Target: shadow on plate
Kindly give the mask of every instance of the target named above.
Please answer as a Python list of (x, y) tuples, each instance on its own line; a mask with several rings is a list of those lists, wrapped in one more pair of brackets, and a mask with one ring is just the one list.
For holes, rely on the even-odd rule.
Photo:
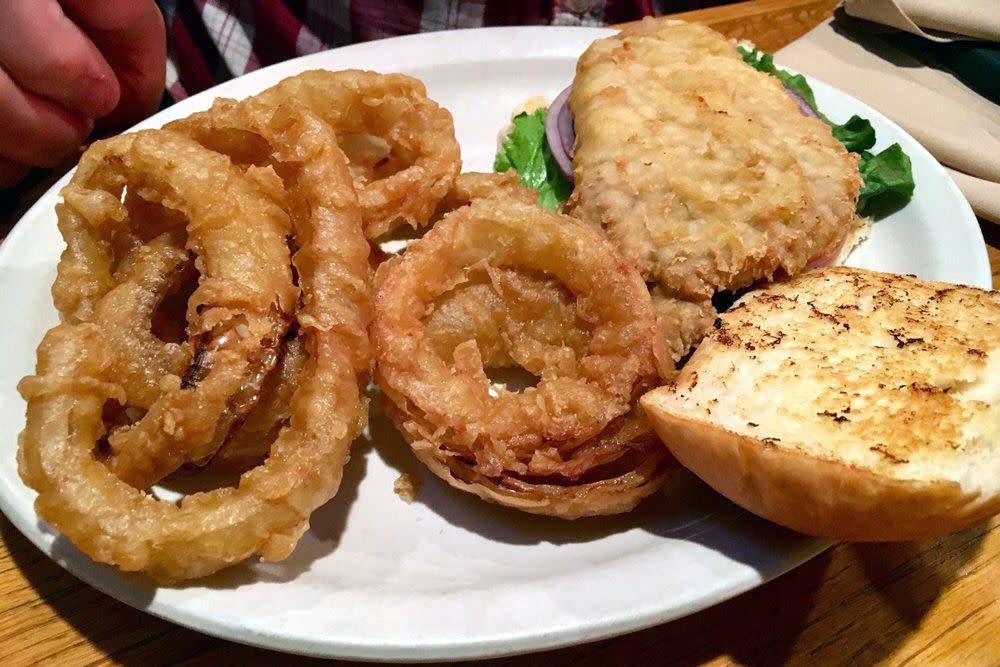
[[(989, 526), (985, 523), (957, 534), (914, 544), (870, 544), (842, 546), (822, 554), (759, 589), (677, 621), (623, 637), (543, 654), (546, 663), (596, 665), (656, 654), (657, 664), (688, 665), (726, 655), (745, 665), (781, 664), (804, 655), (816, 656), (816, 663), (862, 651), (858, 664), (874, 664), (892, 655), (921, 624), (922, 619), (980, 550)], [(337, 548), (368, 465), (368, 457), (378, 455), (395, 470), (423, 473), (418, 500), (458, 527), (498, 541), (516, 544), (567, 543), (596, 540), (618, 531), (641, 530), (670, 539), (693, 541), (766, 574), (775, 570), (775, 554), (801, 549), (804, 556), (815, 551), (818, 542), (754, 517), (733, 505), (686, 472), (678, 471), (665, 489), (629, 515), (572, 522), (528, 515), (488, 504), (451, 488), (424, 471), (392, 426), (373, 409), (371, 436), (357, 441), (337, 499), (316, 512), (310, 530), (288, 560), (237, 567), (191, 585), (230, 589), (260, 581), (284, 582), (308, 570), (313, 562)], [(217, 653), (234, 650), (259, 663), (283, 662), (276, 654), (209, 640), (144, 615), (138, 623), (126, 608), (84, 588), (34, 548), (4, 519), (0, 530), (14, 560), (40, 598), (102, 650), (110, 654), (122, 648), (121, 626), (136, 634), (148, 634), (146, 627), (165, 627), (161, 634), (176, 637), (177, 632)], [(93, 565), (61, 535), (53, 546), (53, 558), (85, 574), (88, 581), (139, 609), (147, 608), (157, 590), (138, 576), (121, 574), (108, 567)], [(493, 661), (499, 665), (528, 664), (544, 658), (539, 656)], [(94, 598), (89, 613), (82, 612), (79, 597)], [(889, 623), (858, 623), (874, 617), (896, 619)]]
[(598, 517), (568, 521), (556, 518), (533, 515), (486, 502), (473, 495), (455, 489), (431, 473), (415, 458), (409, 446), (393, 425), (372, 402), (373, 406), (370, 422), (371, 444), (387, 466), (401, 473), (409, 473), (419, 478), (419, 488), (414, 502), (424, 505), (456, 527), (479, 535), (489, 540), (511, 544), (528, 545), (546, 542), (557, 544), (593, 541), (614, 533), (639, 527), (649, 522), (650, 514), (646, 503), (627, 515), (615, 517)]
[(821, 547), (816, 541), (753, 516), (729, 502), (682, 468), (674, 472), (663, 490), (642, 502), (636, 509), (625, 515), (587, 518), (571, 521), (529, 514), (486, 502), (472, 495), (453, 488), (428, 471), (417, 461), (406, 442), (373, 401), (370, 425), (371, 441), (381, 459), (391, 468), (419, 476), (420, 483), (415, 502), (421, 503), (456, 527), (479, 535), (488, 540), (516, 545), (581, 543), (599, 540), (613, 534), (634, 530), (642, 530), (664, 538), (693, 541), (764, 573), (774, 571), (778, 560), (774, 554), (798, 551), (811, 555)]
[[(825, 553), (760, 588), (686, 618), (625, 636), (543, 654), (486, 662), (490, 665), (553, 664), (597, 665), (628, 662), (629, 656), (642, 663), (654, 654), (658, 665), (695, 665), (725, 656), (740, 664), (762, 666), (815, 657), (813, 664), (835, 664), (846, 655), (855, 655), (854, 665), (876, 664), (897, 653), (945, 591), (977, 556), (991, 525), (984, 523), (953, 535), (917, 543), (844, 545)], [(300, 664), (289, 657), (211, 639), (136, 612), (80, 584), (31, 545), (6, 519), (0, 517), (0, 532), (14, 562), (40, 598), (99, 649), (125, 665), (164, 664), (158, 657), (176, 654), (179, 639), (188, 655), (242, 656), (256, 664)], [(619, 530), (638, 528), (669, 538), (694, 541), (755, 567), (782, 540), (808, 541), (804, 537), (754, 518), (725, 501), (689, 475), (680, 473), (664, 493), (646, 502), (632, 515), (610, 522)], [(231, 569), (197, 585), (233, 587), (260, 580), (284, 581), (307, 569), (313, 561), (336, 547), (372, 451), (370, 442), (362, 440), (345, 473), (342, 502), (329, 504), (318, 512), (315, 527), (287, 562)], [(156, 591), (139, 576), (123, 575), (104, 565), (96, 567), (64, 538), (57, 538), (52, 557), (86, 573), (89, 581), (136, 607), (146, 608)], [(545, 528), (572, 530), (573, 523), (527, 517), (469, 498), (469, 516), (484, 521), (479, 530), (489, 538), (499, 526), (502, 534), (521, 534), (523, 542), (543, 541)], [(461, 508), (464, 495), (439, 482), (441, 497)], [(738, 529), (742, 546), (735, 552), (725, 536)], [(572, 534), (597, 539), (604, 533), (601, 527)], [(686, 507), (717, 508), (715, 514), (684, 513)], [(398, 457), (412, 469), (407, 450)], [(269, 572), (260, 569), (274, 566), (280, 569)], [(486, 507), (485, 515), (471, 508)], [(567, 532), (554, 538), (566, 540)]]
[[(176, 584), (175, 588), (192, 587), (218, 589), (233, 589), (258, 582), (279, 582), (289, 581), (308, 571), (314, 562), (335, 550), (338, 545), (351, 509), (358, 496), (358, 489), (367, 467), (366, 442), (360, 438), (354, 444), (350, 461), (346, 464), (340, 487), (335, 499), (318, 509), (311, 517), (310, 530), (303, 536), (294, 552), (284, 560), (275, 562), (251, 561), (234, 566), (208, 577), (191, 582)], [(147, 609), (155, 594), (156, 587), (150, 584), (141, 576), (121, 573), (108, 566), (98, 566), (99, 572), (92, 575), (101, 582), (93, 582), (103, 590), (125, 591), (115, 596), (138, 608)], [(161, 485), (170, 495), (163, 494), (166, 498), (216, 488), (220, 485), (234, 486), (239, 477), (221, 473), (211, 474), (208, 481), (200, 475), (178, 476)], [(95, 567), (87, 556), (81, 552), (64, 536), (57, 534), (52, 550), (52, 557), (77, 571), (93, 571)], [(38, 529), (53, 534), (52, 527), (38, 519)], [(129, 583), (122, 587), (121, 577)]]
[(367, 468), (367, 443), (362, 437), (352, 444), (350, 459), (344, 469), (343, 477), (337, 494), (332, 500), (314, 512), (310, 520), (310, 529), (304, 534), (293, 553), (285, 560), (274, 562), (258, 561), (244, 564), (225, 570), (205, 579), (192, 582), (191, 586), (219, 589), (229, 589), (262, 581), (278, 583), (291, 580), (308, 571), (313, 563), (334, 551), (339, 544), (351, 510), (358, 496), (358, 490)]

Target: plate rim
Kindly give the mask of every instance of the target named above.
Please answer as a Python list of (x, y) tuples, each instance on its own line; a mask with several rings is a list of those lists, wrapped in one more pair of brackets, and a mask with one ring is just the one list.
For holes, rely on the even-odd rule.
[[(412, 662), (503, 657), (597, 641), (637, 631), (690, 615), (753, 589), (801, 565), (828, 549), (834, 543), (814, 538), (802, 545), (801, 553), (769, 572), (756, 571), (734, 586), (723, 588), (684, 606), (655, 605), (636, 614), (624, 615), (612, 620), (585, 620), (572, 627), (539, 632), (520, 631), (506, 637), (424, 643), (413, 641), (406, 643), (302, 637), (274, 632), (260, 632), (156, 598), (144, 601), (141, 592), (157, 588), (101, 564), (91, 567), (75, 562), (84, 555), (75, 551), (72, 557), (54, 555), (32, 506), (25, 508), (0, 484), (0, 510), (31, 543), (70, 574), (103, 593), (142, 612), (215, 637), (272, 650), (310, 656), (363, 660), (394, 660)], [(291, 59), (242, 75), (184, 99), (179, 104), (195, 107), (204, 100), (220, 96), (219, 88), (249, 77), (261, 77), (280, 69), (302, 71), (313, 66), (308, 63), (332, 51), (390, 48), (401, 42), (444, 42), (463, 34), (539, 33), (550, 42), (559, 42), (559, 33), (595, 39), (617, 32), (615, 28), (560, 26), (503, 26), (414, 34), (344, 46)], [(896, 123), (858, 99), (808, 74), (809, 80), (851, 101), (858, 109), (899, 131), (927, 156), (936, 176), (943, 178), (950, 193), (960, 202), (963, 222), (971, 222), (977, 239), (977, 286), (990, 288), (992, 279), (985, 242), (973, 210), (947, 171), (920, 143)], [(43, 214), (75, 171), (75, 166), (43, 193), (10, 230), (0, 246), (0, 265), (6, 264), (12, 243), (30, 226), (21, 222)], [(123, 132), (161, 125), (177, 105), (171, 105)]]

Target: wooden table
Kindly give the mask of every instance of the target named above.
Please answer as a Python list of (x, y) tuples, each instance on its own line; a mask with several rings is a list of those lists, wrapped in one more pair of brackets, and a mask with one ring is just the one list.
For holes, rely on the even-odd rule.
[[(840, 545), (765, 586), (685, 619), (616, 639), (531, 656), (490, 661), (485, 665), (618, 665), (651, 664), (769, 665), (776, 664), (825, 665), (1000, 665), (1000, 518), (951, 536), (912, 544)], [(6, 667), (51, 662), (76, 665), (106, 664), (149, 665), (183, 662), (199, 664), (297, 664), (299, 659), (214, 639), (138, 612), (79, 582), (38, 551), (6, 519), (0, 516), (0, 654)], [(830, 0), (765, 0), (688, 13), (683, 17), (703, 21), (728, 34), (753, 39), (762, 49), (775, 50), (808, 30), (830, 14), (835, 3)], [(983, 231), (988, 243), (995, 287), (1000, 288), (1000, 227), (983, 221)]]

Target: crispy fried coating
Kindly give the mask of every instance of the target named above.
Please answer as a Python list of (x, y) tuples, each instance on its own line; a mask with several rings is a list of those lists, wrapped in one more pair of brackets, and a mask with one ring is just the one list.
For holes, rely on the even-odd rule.
[[(199, 117), (195, 122), (218, 125), (221, 150), (233, 136), (251, 139), (232, 154), (240, 166), (177, 131), (163, 130), (126, 135), (96, 146), (84, 159), (111, 163), (84, 184), (95, 191), (68, 197), (63, 230), (71, 233), (61, 278), (81, 288), (67, 289), (62, 304), (74, 315), (48, 333), (39, 347), (36, 374), (23, 379), (18, 388), (28, 403), (27, 423), (18, 451), (20, 477), (37, 492), (36, 511), (93, 559), (167, 583), (205, 576), (256, 555), (274, 560), (288, 556), (307, 527), (311, 513), (337, 492), (350, 444), (366, 423), (367, 403), (361, 392), (370, 371), (368, 246), (348, 164), (330, 127), (307, 111), (288, 105), (268, 107), (222, 102), (211, 118)], [(200, 259), (211, 239), (229, 251), (200, 262), (201, 281), (188, 302), (189, 332), (212, 323), (212, 332), (238, 314), (241, 319), (215, 347), (206, 375), (164, 376), (165, 392), (136, 424), (110, 435), (112, 449), (119, 434), (139, 433), (145, 422), (154, 438), (170, 440), (169, 457), (190, 447), (189, 437), (205, 442), (226, 419), (221, 417), (248, 384), (243, 368), (259, 369), (247, 356), (239, 366), (228, 341), (251, 341), (258, 350), (269, 348), (248, 324), (257, 304), (288, 298), (292, 330), (271, 332), (280, 344), (277, 366), (257, 387), (267, 401), (249, 404), (246, 441), (266, 432), (270, 445), (264, 462), (242, 473), (238, 485), (187, 495), (178, 503), (163, 501), (125, 481), (132, 468), (103, 461), (98, 447), (108, 428), (108, 405), (131, 406), (115, 345), (119, 333), (93, 314), (117, 310), (116, 289), (135, 282), (139, 305), (127, 300), (117, 316), (135, 318), (136, 340), (144, 339), (148, 303), (164, 294), (161, 265), (173, 260), (169, 237), (122, 242), (127, 262), (116, 272), (110, 240), (78, 238), (81, 220), (120, 222), (129, 218), (119, 199), (125, 183), (130, 191), (167, 209), (180, 209), (189, 223), (188, 245)], [(273, 247), (286, 283), (269, 284), (264, 240), (273, 221), (283, 221)], [(269, 145), (265, 160), (250, 148)], [(219, 276), (218, 264), (231, 270)], [(163, 468), (173, 470), (184, 458)], [(287, 235), (296, 251), (290, 256)]]
[[(424, 464), (452, 485), (488, 500), (527, 511), (570, 518), (625, 511), (661, 486), (668, 458), (640, 413), (633, 413), (637, 391), (656, 382), (667, 354), (660, 347), (651, 302), (639, 276), (598, 232), (576, 220), (512, 201), (480, 199), (445, 216), (423, 237), (378, 270), (374, 332), (378, 381), (389, 404), (386, 411)], [(491, 382), (487, 369), (520, 366), (540, 378), (536, 385), (517, 392)]]
[(416, 228), (427, 224), (437, 205), (447, 194), (461, 168), (460, 150), (455, 135), (451, 114), (428, 98), (423, 83), (409, 76), (357, 70), (330, 71), (313, 70), (288, 78), (256, 96), (256, 100), (271, 106), (293, 99), (304, 105), (334, 129), (341, 147), (349, 157), (356, 191), (363, 212), (366, 235), (373, 240), (404, 224)]
[(435, 220), (455, 209), (468, 204), (477, 199), (492, 199), (513, 200), (526, 204), (534, 204), (537, 198), (537, 191), (521, 185), (518, 174), (512, 170), (500, 173), (465, 172), (458, 175), (453, 186), (439, 204), (434, 216)]
[(604, 227), (621, 251), (637, 265), (645, 278), (688, 300), (705, 299), (717, 290), (741, 288), (780, 272), (799, 273), (813, 259), (831, 253), (860, 222), (855, 213), (855, 203), (861, 184), (855, 155), (848, 153), (823, 122), (802, 115), (776, 79), (746, 66), (733, 46), (723, 36), (703, 26), (674, 21), (648, 19), (609, 38), (595, 41), (580, 58), (569, 103), (574, 116), (576, 135), (574, 162), (576, 188), (571, 203), (573, 215)]
[(718, 314), (710, 299), (688, 300), (669, 294), (660, 285), (654, 285), (650, 291), (658, 326), (671, 358), (675, 365), (702, 341), (704, 337), (712, 328)]
[[(274, 345), (287, 326), (299, 292), (292, 282), (285, 238), (291, 231), (287, 214), (267, 199), (225, 159), (178, 135), (147, 130), (93, 144), (63, 194), (64, 202), (57, 210), (61, 228), (68, 241), (53, 288), (54, 300), (68, 322), (91, 321), (107, 331), (129, 405), (144, 412), (136, 422), (123, 425), (108, 435), (107, 464), (126, 482), (144, 489), (183, 464), (214, 454), (217, 425), (229, 410), (229, 398), (259, 372), (261, 353)], [(187, 305), (188, 348), (157, 340), (151, 331), (152, 314), (186, 260), (185, 246), (194, 258), (200, 277)], [(158, 270), (163, 277), (155, 288), (135, 272), (150, 261), (149, 253), (172, 255)], [(179, 360), (190, 359), (190, 365), (177, 376)], [(147, 246), (141, 241), (151, 233), (159, 233)], [(131, 237), (130, 243), (119, 243), (123, 234)]]
[[(313, 277), (309, 287), (312, 292), (348, 291), (358, 294), (366, 288), (364, 280), (317, 269), (315, 230), (328, 228), (315, 222), (332, 217), (331, 210), (343, 209), (353, 200), (342, 153), (334, 148), (337, 138), (331, 127), (294, 97), (274, 107), (266, 98), (256, 97), (240, 101), (217, 99), (211, 109), (168, 124), (164, 129), (189, 136), (213, 151), (226, 155), (258, 183), (261, 189), (278, 201), (288, 211), (299, 247), (292, 260), (298, 272), (309, 271)], [(297, 332), (293, 332), (273, 359), (274, 372), (260, 374), (242, 402), (239, 420), (218, 431), (219, 445), (210, 463), (216, 468), (244, 470), (263, 460), (276, 436), (287, 422), (293, 393), (304, 363), (304, 352)], [(342, 333), (357, 337), (355, 348), (367, 356), (366, 320), (357, 320), (357, 310), (343, 302), (344, 310), (323, 326), (338, 326)], [(312, 294), (305, 294), (306, 303), (312, 303)], [(324, 243), (337, 242), (332, 239), (317, 239)], [(332, 282), (318, 285), (319, 278)], [(338, 303), (326, 298), (326, 304)]]

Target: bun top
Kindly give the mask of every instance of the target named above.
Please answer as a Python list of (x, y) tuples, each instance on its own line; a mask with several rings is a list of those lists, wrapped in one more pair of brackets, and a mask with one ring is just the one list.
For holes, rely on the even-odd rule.
[(774, 447), (795, 450), (816, 458), (840, 462), (897, 480), (957, 482), (965, 493), (1000, 494), (1000, 292), (926, 281), (910, 277), (837, 267), (810, 273), (747, 295), (725, 313), (669, 390), (656, 392), (657, 408), (715, 425)]

